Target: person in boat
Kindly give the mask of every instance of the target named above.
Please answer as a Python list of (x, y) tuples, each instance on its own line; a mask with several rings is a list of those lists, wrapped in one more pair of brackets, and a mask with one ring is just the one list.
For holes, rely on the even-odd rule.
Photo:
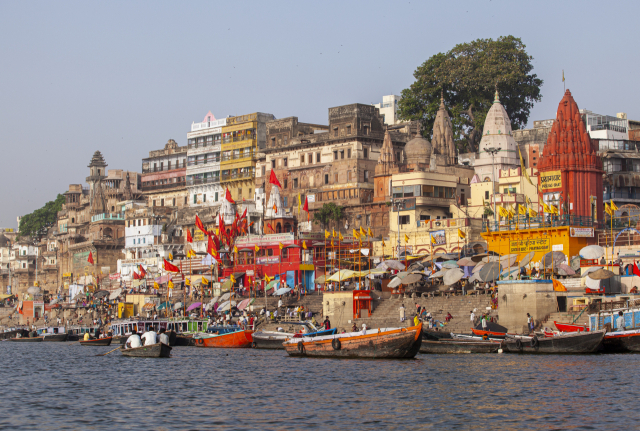
[(159, 342), (165, 344), (165, 345), (169, 345), (169, 338), (164, 328), (161, 328), (159, 331)]
[(356, 324), (354, 323), (356, 322), (354, 322), (351, 329), (351, 332), (358, 332), (358, 329)]
[(140, 336), (136, 333), (135, 332), (130, 335), (125, 343), (125, 349), (129, 349), (141, 347), (142, 346), (142, 342)]
[(484, 313), (481, 319), (482, 330), (485, 331), (487, 330), (487, 317)]
[(90, 340), (90, 336), (89, 332), (85, 332), (83, 339), (84, 341), (88, 341)]
[(157, 333), (151, 329), (143, 334), (140, 340), (144, 340), (144, 345), (147, 346), (152, 345), (157, 343)]
[(414, 322), (414, 326), (417, 326), (418, 325), (420, 321), (417, 313), (414, 317), (413, 322)]
[(331, 324), (329, 320), (328, 316), (325, 316), (325, 319), (323, 323), (324, 329), (327, 330), (331, 329)]
[(618, 316), (616, 320), (616, 331), (624, 331), (625, 329), (625, 325), (623, 313), (624, 312), (620, 311), (618, 312)]

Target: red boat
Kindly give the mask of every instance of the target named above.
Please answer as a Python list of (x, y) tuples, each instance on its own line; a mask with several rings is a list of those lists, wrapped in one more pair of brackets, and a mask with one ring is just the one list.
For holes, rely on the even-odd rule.
[(202, 337), (194, 337), (196, 347), (225, 348), (249, 348), (253, 340), (252, 333), (255, 331), (249, 330), (237, 330), (239, 331), (221, 334), (207, 334)]
[(472, 328), (472, 332), (476, 335), (481, 336), (487, 335), (488, 337), (497, 338), (503, 338), (506, 336), (506, 332), (501, 332), (485, 331)]
[(482, 323), (479, 323), (475, 328), (471, 328), (473, 333), (476, 335), (481, 336), (487, 335), (488, 337), (497, 338), (504, 338), (507, 332), (507, 328), (498, 324), (494, 322), (486, 322), (486, 327), (484, 330), (482, 327)]
[(554, 321), (554, 323), (557, 329), (561, 332), (589, 332), (589, 328), (585, 325), (562, 323)]

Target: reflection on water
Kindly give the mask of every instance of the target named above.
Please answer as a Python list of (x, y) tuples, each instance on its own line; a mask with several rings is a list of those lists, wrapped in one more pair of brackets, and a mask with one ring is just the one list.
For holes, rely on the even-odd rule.
[(554, 356), (484, 355), (419, 355), (415, 361), (376, 361), (301, 359), (289, 358), (284, 351), (272, 351), (175, 348), (170, 359), (123, 358), (118, 351), (102, 358), (94, 355), (110, 351), (112, 347), (84, 347), (67, 343), (24, 344), (0, 342), (0, 357), (4, 387), (0, 411), (0, 429), (200, 429), (207, 428), (228, 429), (335, 429), (412, 428), (457, 429), (604, 428), (613, 425), (618, 429), (637, 428), (636, 402), (639, 378), (633, 366), (640, 357), (632, 355)]

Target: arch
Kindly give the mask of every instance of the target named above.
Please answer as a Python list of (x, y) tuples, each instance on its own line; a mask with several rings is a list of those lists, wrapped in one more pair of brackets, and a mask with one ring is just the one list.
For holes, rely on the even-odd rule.
[(633, 231), (640, 235), (640, 231), (637, 230), (637, 229), (629, 227), (622, 230), (617, 234), (614, 240), (612, 248), (612, 256), (615, 256), (615, 245), (619, 236), (626, 231)]
[(113, 238), (113, 232), (111, 228), (110, 227), (106, 227), (102, 232), (102, 236), (105, 237), (109, 237)]
[(75, 218), (72, 217), (71, 222), (71, 223), (75, 223)]
[(276, 225), (276, 233), (282, 233), (282, 227), (280, 222), (279, 221)]
[(491, 182), (491, 181), (490, 177), (485, 177), (483, 181), (484, 182)]
[(291, 227), (290, 223), (285, 223), (284, 226), (284, 232), (289, 233), (287, 232), (291, 232)]
[(429, 253), (431, 251), (429, 250), (424, 248), (420, 248), (422, 249), (417, 250), (417, 254), (419, 254), (423, 252)]

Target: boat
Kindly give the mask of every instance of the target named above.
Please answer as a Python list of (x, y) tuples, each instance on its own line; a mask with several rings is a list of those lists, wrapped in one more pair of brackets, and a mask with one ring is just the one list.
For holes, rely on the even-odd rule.
[(68, 336), (67, 332), (64, 327), (48, 327), (44, 328), (37, 329), (38, 336), (43, 336), (43, 341), (50, 342), (63, 342), (67, 341)]
[(431, 329), (425, 328), (423, 327), (422, 333), (423, 337), (423, 340), (428, 340), (437, 341), (443, 339), (451, 339), (453, 335), (449, 332), (443, 331), (439, 331)]
[[(177, 336), (186, 335), (193, 335), (194, 333), (206, 331), (208, 323), (206, 320), (192, 319), (143, 319), (131, 317), (131, 318), (118, 320), (113, 322), (109, 325), (109, 330), (113, 338), (113, 343), (123, 345), (131, 334), (135, 331), (139, 334), (152, 330), (159, 333), (160, 329), (164, 329), (168, 335), (171, 330), (175, 332)], [(176, 337), (175, 342), (169, 345), (182, 345)]]
[(100, 330), (98, 326), (79, 326), (75, 325), (70, 327), (67, 331), (68, 336), (66, 341), (82, 341), (85, 333), (89, 333), (95, 336), (96, 330)]
[(537, 336), (511, 335), (507, 336), (504, 341), (503, 346), (504, 352), (520, 353), (543, 354), (570, 354), (593, 353), (597, 351), (602, 344), (605, 334), (605, 330), (599, 330), (590, 332), (580, 332), (560, 333), (558, 336), (538, 338)]
[(22, 337), (28, 337), (29, 333), (29, 331), (25, 329), (14, 329), (16, 328), (3, 332), (0, 332), (0, 340), (8, 340), (12, 338), (16, 338), (19, 333)]
[(275, 331), (262, 331), (262, 330), (252, 333), (253, 341), (251, 345), (252, 348), (263, 349), (284, 349), (283, 343), (286, 339), (291, 338), (313, 337), (320, 336), (331, 335), (335, 334), (337, 330), (336, 328), (328, 329), (319, 329), (309, 322), (287, 322), (286, 325), (299, 325), (305, 328), (306, 332), (302, 333), (295, 333)]
[(617, 353), (640, 352), (640, 330), (638, 329), (631, 330), (611, 332), (605, 334), (603, 342), (603, 352), (608, 353)]
[(428, 340), (423, 340), (420, 349), (420, 353), (438, 353), (442, 354), (461, 353), (495, 353), (501, 348), (501, 341), (481, 340), (449, 339), (442, 339), (438, 341)]
[(338, 334), (327, 336), (313, 337), (291, 338), (283, 343), (288, 355), (296, 357), (321, 357), (346, 358), (396, 359), (414, 358), (420, 349), (422, 338), (422, 321), (416, 326), (401, 328), (390, 328), (368, 329), (357, 332)]
[(11, 338), (7, 341), (18, 342), (42, 342), (44, 339), (44, 337), (20, 337), (18, 338)]
[(165, 344), (161, 343), (157, 343), (151, 345), (134, 348), (126, 349), (121, 347), (120, 350), (123, 356), (134, 357), (150, 358), (154, 358), (169, 357), (172, 349), (171, 347)]
[(197, 347), (222, 348), (247, 348), (251, 347), (253, 330), (245, 330), (241, 328), (233, 328), (236, 330), (220, 333), (200, 333), (194, 335), (194, 345)]
[(486, 330), (482, 328), (481, 322), (474, 328), (472, 328), (472, 333), (476, 335), (481, 337), (487, 335), (485, 336), (496, 338), (504, 338), (507, 333), (507, 328), (493, 322), (487, 322)]
[(588, 325), (571, 324), (558, 322), (554, 321), (554, 323), (557, 329), (561, 332), (588, 332), (589, 330)]
[(78, 342), (84, 346), (108, 346), (110, 345), (112, 341), (112, 337), (107, 337), (103, 338), (101, 338), (91, 339), (86, 341), (82, 340)]

